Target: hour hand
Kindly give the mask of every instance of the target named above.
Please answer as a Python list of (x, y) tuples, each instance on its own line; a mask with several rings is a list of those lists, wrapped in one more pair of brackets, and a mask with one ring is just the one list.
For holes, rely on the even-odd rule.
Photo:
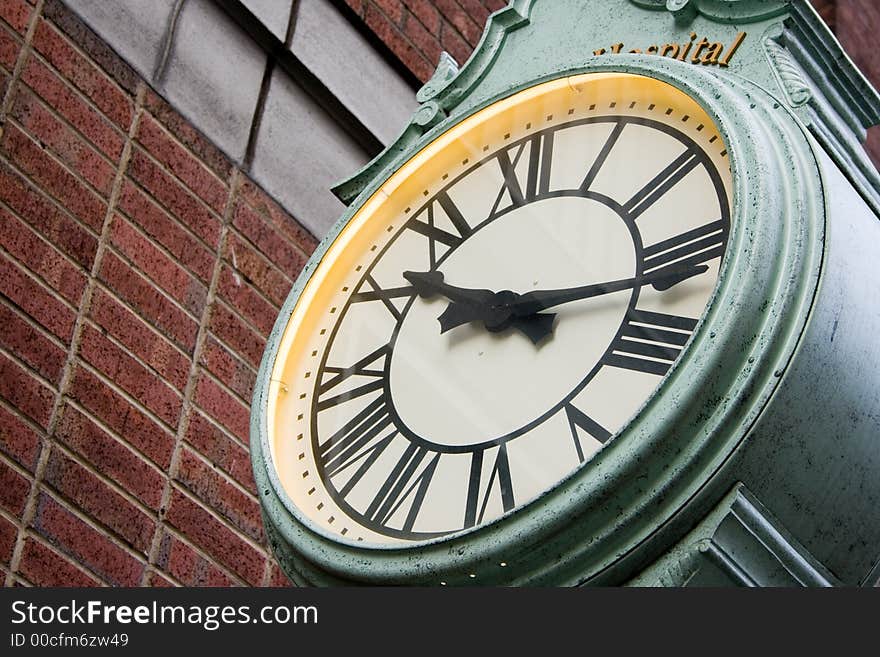
[[(459, 326), (472, 322), (480, 321), (489, 332), (497, 332), (512, 328), (516, 329), (531, 340), (536, 345), (552, 333), (556, 314), (550, 313), (537, 313), (522, 317), (511, 317), (505, 306), (495, 306), (487, 308), (479, 308), (465, 303), (451, 302), (438, 318), (441, 326), (441, 334)], [(492, 317), (503, 312), (503, 317)]]
[(403, 276), (413, 287), (416, 292), (423, 298), (428, 298), (441, 292), (444, 280), (444, 276), (442, 272), (436, 271), (421, 272), (405, 271)]
[(402, 276), (410, 282), (417, 293), (424, 298), (429, 298), (438, 294), (444, 296), (451, 301), (478, 307), (487, 305), (494, 297), (494, 292), (486, 289), (480, 289), (462, 288), (445, 283), (443, 273), (438, 271), (419, 272), (405, 271)]

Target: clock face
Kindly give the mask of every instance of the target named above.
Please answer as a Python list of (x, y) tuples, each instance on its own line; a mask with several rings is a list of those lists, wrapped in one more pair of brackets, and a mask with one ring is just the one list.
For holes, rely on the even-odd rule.
[(582, 467), (589, 470), (591, 457), (613, 441), (662, 384), (665, 374), (681, 359), (714, 291), (730, 228), (730, 170), (724, 143), (711, 119), (690, 97), (666, 83), (627, 74), (588, 74), (541, 84), (491, 105), (451, 128), (404, 165), (365, 203), (328, 248), (299, 297), (283, 333), (272, 371), (267, 413), (271, 464), (297, 516), (338, 541), (404, 545), (480, 526), (525, 505)]

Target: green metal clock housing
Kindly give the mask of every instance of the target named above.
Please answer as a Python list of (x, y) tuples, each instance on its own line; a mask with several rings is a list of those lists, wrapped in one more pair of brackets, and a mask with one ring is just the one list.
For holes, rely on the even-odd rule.
[[(865, 128), (880, 120), (880, 101), (805, 3), (736, 1), (519, 0), (492, 16), (475, 55), (461, 70), (447, 57), (417, 98), (423, 103), (396, 143), (335, 191), (350, 207), (312, 257), (286, 301), (267, 346), (254, 395), (251, 426), (252, 458), (268, 536), (282, 567), (295, 583), (317, 585), (613, 585), (860, 585), (877, 580), (880, 549), (880, 342), (880, 302), (876, 290), (880, 245), (878, 175), (859, 148)], [(536, 499), (489, 523), (409, 545), (363, 545), (334, 538), (296, 510), (274, 466), (267, 408), (275, 390), (271, 379), (285, 329), (307, 284), (339, 234), (396, 171), (439, 136), (498, 101), (546, 82), (591, 73), (624, 73), (666, 82), (696, 101), (719, 129), (730, 161), (733, 200), (728, 241), (714, 293), (686, 351), (622, 433), (578, 469)]]

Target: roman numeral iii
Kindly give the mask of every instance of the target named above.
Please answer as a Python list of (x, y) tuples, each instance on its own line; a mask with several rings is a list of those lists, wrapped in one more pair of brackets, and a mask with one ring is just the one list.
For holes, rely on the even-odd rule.
[(679, 355), (696, 327), (697, 320), (691, 318), (633, 309), (628, 311), (622, 330), (611, 346), (603, 361), (605, 365), (664, 376)]

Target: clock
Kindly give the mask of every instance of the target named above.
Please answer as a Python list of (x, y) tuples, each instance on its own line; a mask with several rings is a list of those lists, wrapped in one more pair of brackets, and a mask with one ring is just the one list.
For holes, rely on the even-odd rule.
[[(728, 268), (754, 269), (747, 240), (763, 231), (782, 238), (778, 228), (736, 215), (754, 186), (737, 199), (735, 168), (721, 124), (690, 91), (655, 72), (605, 70), (540, 81), (490, 102), (432, 137), (361, 202), (310, 265), (282, 311), (260, 375), (268, 382), (255, 396), (257, 476), (286, 518), (282, 526), (303, 536), (304, 547), (354, 565), (415, 562), (455, 545), (479, 543), (513, 525), (543, 523), (542, 532), (571, 517), (572, 489), (606, 507), (594, 517), (605, 519), (610, 538), (626, 516), (597, 491), (613, 486), (654, 503), (672, 501), (661, 482), (667, 473), (687, 473), (687, 459), (723, 456), (742, 437), (734, 421), (710, 431), (687, 425), (720, 421), (700, 408), (736, 386), (756, 385), (741, 373), (762, 373), (773, 384), (765, 361), (739, 347), (761, 319), (759, 311), (746, 318), (723, 312), (751, 287), (759, 294), (778, 282), (775, 271), (749, 275), (745, 290)], [(296, 578), (311, 569), (297, 549), (287, 569)], [(508, 551), (491, 565), (502, 570), (514, 560)], [(420, 582), (439, 584), (454, 578), (441, 573)], [(715, 340), (726, 321), (728, 339)], [(724, 357), (739, 364), (718, 366)]]
[[(258, 374), (251, 414), (251, 456), (268, 538), (284, 571), (297, 584), (533, 585), (735, 583), (854, 583), (873, 581), (880, 527), (876, 520), (877, 388), (870, 375), (880, 364), (875, 338), (880, 319), (868, 301), (878, 234), (867, 165), (840, 169), (857, 155), (823, 104), (802, 105), (804, 87), (775, 37), (783, 4), (700, 3), (676, 30), (709, 30), (704, 18), (738, 44), (738, 72), (646, 53), (583, 56), (585, 45), (601, 36), (577, 3), (516, 2), (491, 20), (483, 43), (460, 73), (442, 66), (419, 94), (421, 106), (395, 143), (336, 191), (350, 207), (309, 261), (280, 312)], [(621, 16), (601, 15), (624, 32), (650, 14), (660, 24), (667, 11), (620, 1)], [(729, 24), (742, 17), (764, 24), (762, 43)], [(799, 21), (814, 18), (801, 4), (790, 6)]]
[(440, 135), (393, 175), (346, 225), (315, 269), (284, 329), (270, 379), (278, 383), (267, 410), (271, 460), (298, 514), (335, 540), (390, 545), (408, 544), (474, 528), (517, 510), (589, 463), (594, 453), (611, 443), (682, 358), (715, 287), (730, 228), (730, 170), (725, 144), (712, 120), (691, 97), (665, 82), (630, 74), (600, 73), (544, 82), (492, 104)]

